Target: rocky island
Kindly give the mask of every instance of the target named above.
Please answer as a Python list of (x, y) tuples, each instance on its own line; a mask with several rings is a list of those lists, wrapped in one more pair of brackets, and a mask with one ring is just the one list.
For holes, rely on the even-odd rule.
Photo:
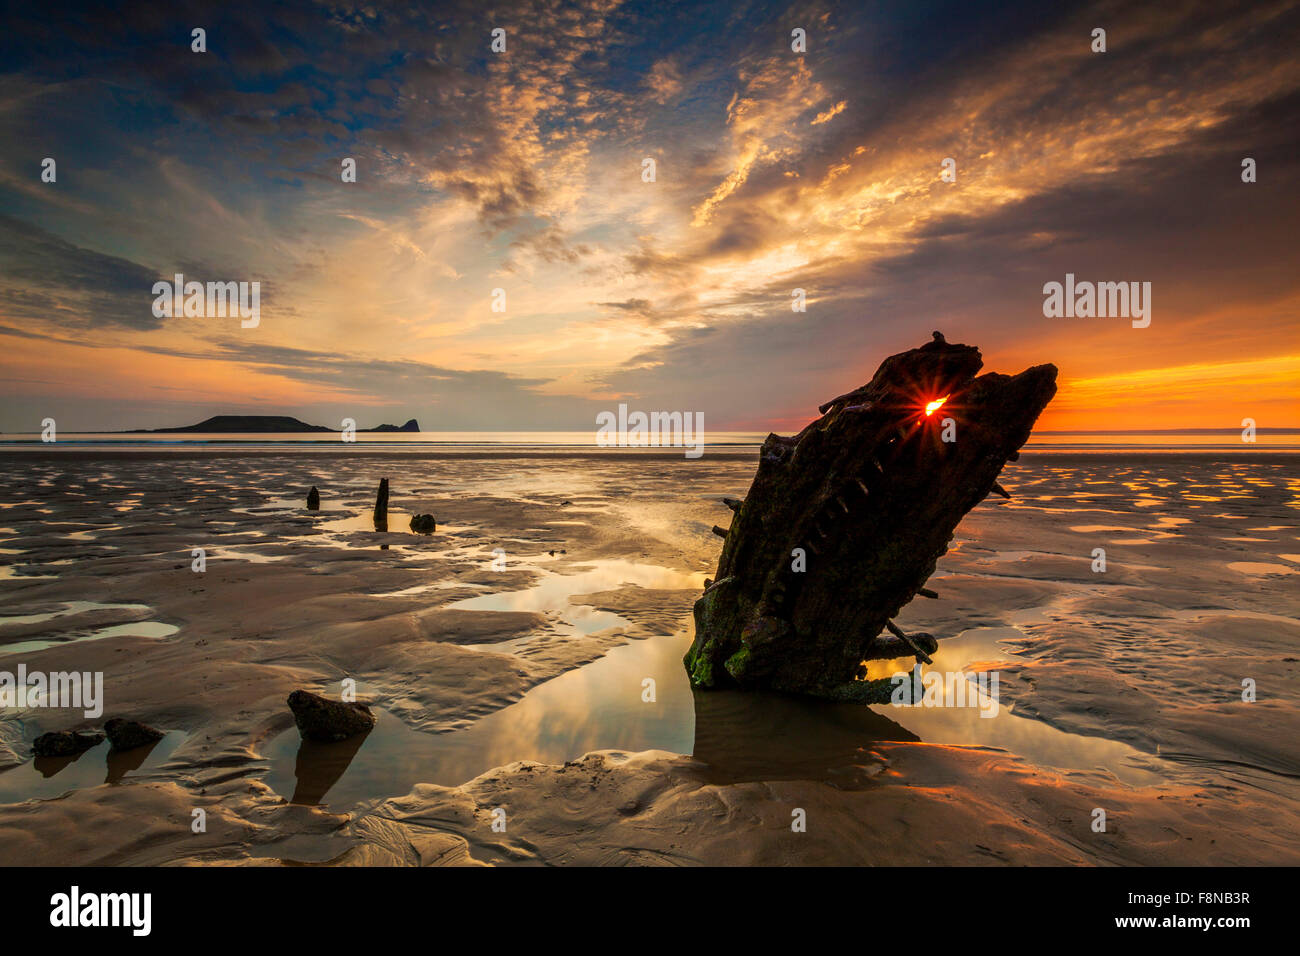
[[(314, 433), (337, 432), (341, 429), (308, 424), (290, 416), (244, 415), (217, 415), (193, 425), (159, 429), (134, 429), (129, 433)], [(410, 419), (402, 425), (382, 424), (372, 428), (357, 428), (357, 432), (420, 432), (418, 420)]]

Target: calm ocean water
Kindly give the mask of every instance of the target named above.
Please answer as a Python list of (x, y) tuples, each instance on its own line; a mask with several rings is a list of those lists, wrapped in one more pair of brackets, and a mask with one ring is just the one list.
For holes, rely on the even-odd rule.
[[(224, 448), (292, 450), (340, 446), (345, 450), (393, 450), (466, 452), (483, 451), (574, 452), (668, 454), (676, 448), (672, 445), (598, 445), (594, 431), (506, 431), (498, 432), (458, 432), (356, 433), (354, 442), (343, 442), (336, 433), (112, 433), (60, 433), (57, 442), (43, 442), (39, 433), (16, 433), (0, 436), (0, 451), (220, 449)], [(1035, 432), (1024, 448), (1037, 451), (1120, 451), (1124, 450), (1225, 452), (1300, 451), (1300, 429), (1259, 429), (1253, 442), (1244, 441), (1239, 429), (1218, 429), (1136, 432)], [(766, 432), (705, 432), (706, 452), (740, 453), (757, 448), (766, 436)]]

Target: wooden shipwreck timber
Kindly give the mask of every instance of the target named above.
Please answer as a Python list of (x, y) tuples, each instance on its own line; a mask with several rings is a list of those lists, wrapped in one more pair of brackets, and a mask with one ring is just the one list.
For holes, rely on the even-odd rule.
[(915, 596), (938, 597), (925, 586), (962, 516), (991, 493), (1009, 496), (996, 480), (1007, 461), (1016, 459), (1036, 420), (1055, 393), (1056, 367), (1039, 365), (1014, 376), (979, 372), (983, 363), (976, 347), (949, 343), (936, 331), (932, 343), (886, 358), (870, 383), (823, 404), (820, 417), (793, 438), (770, 434), (762, 447), (757, 474), (744, 501), (727, 500), (735, 515), (729, 529), (713, 529), (725, 538), (716, 577), (693, 607), (697, 634), (684, 660), (694, 687), (774, 690), (865, 702), (888, 701), (890, 681), (863, 681), (864, 661), (911, 656), (927, 662), (938, 644), (931, 634), (905, 634), (891, 619)]

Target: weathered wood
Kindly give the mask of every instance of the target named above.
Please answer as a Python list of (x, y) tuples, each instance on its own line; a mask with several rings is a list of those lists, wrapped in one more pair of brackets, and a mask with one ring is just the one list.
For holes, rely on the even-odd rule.
[(886, 621), (886, 626), (891, 633), (901, 641), (911, 648), (917, 658), (927, 664), (933, 664), (933, 660), (929, 656), (918, 644), (917, 642), (904, 632), (892, 621)]
[(923, 651), (931, 653), (937, 650), (938, 642), (932, 635), (924, 632), (916, 632), (908, 636), (908, 641), (901, 640), (891, 634), (879, 634), (867, 645), (864, 655), (864, 661), (884, 659), (893, 659), (916, 656), (916, 646), (920, 646)]
[(863, 406), (854, 403), (854, 399), (861, 397), (866, 391), (869, 386), (863, 386), (859, 388), (835, 398), (819, 406), (819, 413), (824, 415), (834, 407), (838, 405), (846, 405), (855, 409), (861, 408)]
[(376, 530), (387, 531), (387, 512), (389, 493), (389, 485), (388, 478), (382, 478), (377, 493), (373, 517)]
[[(1037, 417), (1055, 393), (1056, 367), (1042, 364), (1014, 376), (980, 372), (982, 360), (976, 347), (947, 343), (938, 334), (932, 343), (886, 358), (870, 382), (823, 405), (824, 414), (794, 437), (770, 435), (760, 451), (757, 474), (726, 536), (715, 577), (728, 587), (713, 586), (695, 604), (696, 634), (685, 661), (693, 686), (775, 690), (861, 700), (853, 687), (869, 654), (889, 650), (874, 641), (913, 595), (935, 596), (925, 587), (962, 517), (991, 492), (1006, 461), (1024, 444)], [(958, 442), (942, 442), (942, 419), (924, 414), (926, 404), (946, 395), (945, 416), (957, 420)], [(900, 642), (923, 660), (930, 658), (925, 643), (903, 634)], [(791, 557), (802, 548), (807, 566)], [(854, 414), (842, 414), (849, 405), (862, 408)]]

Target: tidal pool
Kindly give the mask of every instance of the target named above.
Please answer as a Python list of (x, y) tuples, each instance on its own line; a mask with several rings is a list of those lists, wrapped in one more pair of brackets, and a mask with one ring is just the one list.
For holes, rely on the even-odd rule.
[[(271, 764), (266, 783), (293, 803), (326, 804), (336, 810), (408, 792), (416, 782), (455, 786), (496, 767), (522, 760), (559, 764), (594, 750), (661, 750), (697, 756), (719, 780), (817, 779), (854, 786), (878, 771), (880, 762), (870, 756), (875, 743), (905, 741), (1002, 748), (1039, 764), (1064, 769), (1105, 770), (1132, 786), (1164, 780), (1161, 760), (1120, 742), (1064, 732), (1039, 720), (1016, 716), (1009, 705), (1000, 705), (996, 716), (980, 717), (980, 707), (869, 707), (774, 694), (691, 690), (682, 662), (690, 635), (659, 635), (617, 646), (600, 659), (534, 687), (517, 702), (454, 732), (432, 734), (411, 730), (397, 717), (378, 708), (376, 728), (365, 736), (338, 743), (304, 742), (293, 726), (271, 738), (263, 749)], [(570, 596), (632, 583), (648, 587), (698, 587), (696, 575), (627, 562), (596, 562), (574, 575), (546, 573), (539, 583), (527, 589), (474, 596), (449, 606), (467, 609), (540, 611), (558, 616), (571, 632), (589, 632), (630, 624), (617, 614), (570, 602)], [(1016, 657), (1004, 642), (1026, 639), (1022, 631), (1010, 627), (973, 629), (940, 644), (933, 669), (975, 673)], [(873, 664), (873, 678), (909, 667), (910, 661)]]
[(106, 784), (115, 785), (142, 770), (154, 768), (166, 761), (188, 736), (182, 731), (171, 731), (154, 744), (123, 752), (112, 751), (107, 740), (73, 757), (35, 757), (22, 764), (0, 772), (0, 803), (14, 803), (32, 799), (43, 800), (56, 798), (72, 792)]

